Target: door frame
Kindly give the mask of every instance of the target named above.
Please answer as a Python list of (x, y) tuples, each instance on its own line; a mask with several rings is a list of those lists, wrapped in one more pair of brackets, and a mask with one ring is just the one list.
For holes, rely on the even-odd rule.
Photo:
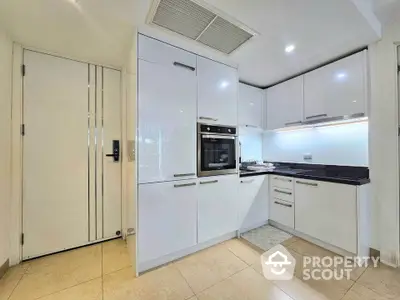
[[(126, 132), (127, 116), (124, 112), (126, 105), (126, 93), (124, 92), (125, 82), (123, 69), (97, 63), (99, 62), (84, 61), (74, 58), (43, 50), (24, 46), (13, 42), (12, 75), (12, 108), (11, 149), (11, 188), (9, 233), (10, 255), (9, 259), (11, 266), (22, 262), (22, 251), (21, 236), (23, 229), (23, 196), (22, 192), (23, 188), (23, 139), (21, 133), (21, 125), (23, 121), (23, 84), (22, 67), (24, 60), (24, 50), (28, 50), (65, 59), (69, 59), (79, 62), (91, 64), (116, 70), (121, 72), (121, 132), (122, 136), (121, 141), (121, 149), (126, 149), (127, 140), (126, 139)], [(124, 213), (127, 199), (126, 194), (127, 173), (124, 166), (127, 162), (123, 153), (121, 168), (121, 181), (122, 189), (121, 193), (122, 209), (122, 236), (125, 240), (126, 234), (126, 217)], [(96, 240), (94, 243), (100, 242)]]

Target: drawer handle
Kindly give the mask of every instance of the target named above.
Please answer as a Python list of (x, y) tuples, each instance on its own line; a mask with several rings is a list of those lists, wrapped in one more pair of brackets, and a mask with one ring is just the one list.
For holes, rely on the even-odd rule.
[(252, 125), (245, 125), (245, 127), (250, 128), (258, 128), (258, 126)]
[(274, 191), (280, 193), (289, 195), (293, 195), (291, 194), (293, 193), (289, 192), (276, 189), (274, 189)]
[(203, 120), (218, 121), (218, 119), (210, 117), (208, 117), (200, 116), (199, 119)]
[(293, 122), (285, 123), (285, 126), (287, 126), (300, 124), (304, 123), (301, 121), (295, 121), (297, 122)]
[(326, 117), (329, 115), (325, 114), (317, 114), (319, 115), (315, 115), (307, 117), (305, 118), (308, 119), (317, 118), (322, 117)]
[(184, 177), (193, 176), (196, 174), (194, 173), (185, 173), (181, 174), (175, 174), (172, 176), (177, 177)]
[(286, 182), (292, 182), (292, 180), (291, 179), (287, 179), (276, 177), (273, 178), (276, 180), (280, 180)]
[(195, 183), (188, 183), (184, 184), (175, 184), (174, 187), (175, 188), (187, 187), (194, 186), (197, 184)]
[(178, 62), (174, 62), (173, 65), (179, 67), (185, 68), (191, 70), (191, 71), (195, 71), (195, 68), (191, 66)]
[(244, 180), (239, 181), (242, 183), (250, 183), (254, 182), (254, 179), (246, 181)]
[(293, 206), (290, 204), (283, 203), (281, 202), (275, 201), (274, 203), (279, 205), (291, 208)]
[(208, 184), (218, 183), (218, 180), (214, 180), (212, 181), (208, 181), (200, 182), (201, 185)]
[(318, 186), (318, 183), (311, 183), (299, 181), (296, 181), (296, 183), (305, 185), (314, 186)]

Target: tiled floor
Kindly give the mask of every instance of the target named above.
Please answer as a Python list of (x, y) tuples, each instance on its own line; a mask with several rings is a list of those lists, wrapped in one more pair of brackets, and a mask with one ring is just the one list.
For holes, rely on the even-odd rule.
[[(125, 243), (120, 240), (113, 241), (35, 260), (11, 269), (0, 282), (0, 300), (32, 300), (36, 299), (47, 300), (199, 300), (327, 300), (384, 300), (400, 298), (400, 271), (381, 266), (377, 268), (360, 268), (352, 272), (351, 280), (331, 281), (302, 281), (299, 276), (302, 265), (296, 266), (296, 277), (291, 281), (267, 281), (261, 273), (260, 251), (239, 240), (234, 239), (207, 249), (145, 274), (138, 278), (134, 278)], [(332, 253), (297, 238), (291, 238), (283, 243), (297, 260), (304, 255), (330, 256)]]

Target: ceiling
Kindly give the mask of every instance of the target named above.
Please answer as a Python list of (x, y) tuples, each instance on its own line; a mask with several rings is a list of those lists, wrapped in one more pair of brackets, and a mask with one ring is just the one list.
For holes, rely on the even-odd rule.
[[(139, 31), (205, 56), (238, 66), (241, 80), (259, 86), (266, 86), (299, 73), (373, 42), (379, 39), (379, 24), (372, 13), (368, 11), (371, 7), (380, 8), (391, 4), (375, 3), (381, 1), (392, 2), (392, 0), (255, 0), (248, 1), (238, 0), (196, 0), (199, 2), (212, 7), (222, 14), (238, 20), (259, 34), (232, 54), (227, 56), (179, 36), (146, 24), (146, 20), (152, 0), (80, 0), (76, 3), (72, 0), (0, 0), (0, 23), (15, 41), (31, 47), (83, 60), (121, 68), (126, 61), (135, 27), (139, 27)], [(297, 48), (288, 55), (284, 50), (288, 44), (294, 44)]]

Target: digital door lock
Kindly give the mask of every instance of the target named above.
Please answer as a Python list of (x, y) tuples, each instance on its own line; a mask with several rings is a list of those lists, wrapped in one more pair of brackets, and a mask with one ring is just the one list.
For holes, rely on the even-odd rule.
[(113, 145), (112, 150), (113, 148), (113, 153), (111, 154), (106, 154), (107, 157), (113, 157), (113, 161), (115, 162), (119, 162), (120, 160), (120, 141), (118, 140), (113, 140), (112, 145)]

